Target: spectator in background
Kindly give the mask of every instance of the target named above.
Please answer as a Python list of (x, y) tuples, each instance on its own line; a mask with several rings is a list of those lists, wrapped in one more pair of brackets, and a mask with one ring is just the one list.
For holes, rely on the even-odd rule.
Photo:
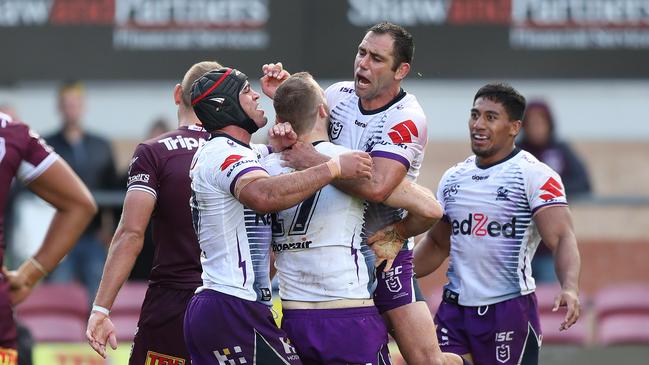
[[(59, 87), (58, 104), (62, 125), (59, 131), (45, 139), (72, 168), (91, 191), (115, 189), (116, 176), (115, 167), (111, 146), (107, 140), (86, 131), (83, 126), (82, 119), (85, 109), (85, 98), (83, 85), (79, 82), (68, 82)], [(100, 206), (100, 213), (96, 215), (81, 237), (76, 245), (50, 277), (50, 282), (70, 282), (76, 278), (87, 288), (89, 298), (94, 298), (100, 281), (108, 244), (112, 235), (114, 219), (110, 210), (98, 202)]]
[[(566, 142), (557, 140), (554, 119), (551, 111), (547, 103), (541, 100), (535, 100), (528, 103), (523, 121), (522, 132), (518, 147), (529, 152), (541, 161), (549, 166), (561, 176), (566, 194), (572, 197), (582, 197), (591, 193), (591, 187), (587, 171), (583, 163)], [(540, 244), (532, 262), (533, 276), (537, 283), (552, 283), (557, 281), (552, 254), (545, 244)]]

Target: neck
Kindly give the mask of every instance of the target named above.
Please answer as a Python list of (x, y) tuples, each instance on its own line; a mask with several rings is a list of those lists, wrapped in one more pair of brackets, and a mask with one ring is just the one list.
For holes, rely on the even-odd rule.
[(186, 107), (180, 106), (177, 113), (178, 117), (178, 127), (189, 126), (198, 124), (202, 124), (195, 114), (192, 109), (187, 109)]
[(227, 134), (236, 139), (246, 144), (249, 144), (251, 139), (251, 134), (244, 129), (240, 127), (232, 125), (229, 125), (225, 127), (216, 131), (217, 132), (221, 132)]
[(515, 150), (515, 146), (513, 143), (512, 145), (499, 151), (491, 156), (485, 157), (476, 156), (476, 164), (479, 166), (487, 166), (495, 164), (501, 161), (511, 154)]
[(319, 141), (329, 141), (328, 130), (327, 132), (328, 126), (328, 118), (318, 118), (318, 119), (315, 123), (313, 128), (307, 133), (302, 134), (297, 138), (301, 141), (305, 143), (311, 143)]
[(80, 123), (65, 121), (63, 128), (63, 135), (65, 139), (68, 143), (75, 143), (79, 141), (83, 136), (83, 131), (79, 124)]
[(371, 98), (366, 99), (360, 98), (361, 106), (366, 110), (371, 110), (378, 109), (385, 106), (393, 100), (399, 93), (401, 89), (400, 84), (401, 83), (397, 83), (384, 92), (377, 95)]

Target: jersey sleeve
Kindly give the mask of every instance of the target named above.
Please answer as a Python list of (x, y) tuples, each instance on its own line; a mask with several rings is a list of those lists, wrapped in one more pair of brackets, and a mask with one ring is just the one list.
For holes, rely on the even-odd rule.
[(218, 186), (225, 191), (229, 191), (234, 197), (234, 193), (237, 181), (244, 175), (253, 171), (261, 171), (267, 173), (259, 160), (254, 150), (243, 147), (228, 150), (228, 154), (222, 154), (217, 162), (215, 179)]
[(19, 128), (23, 129), (20, 132), (25, 142), (23, 145), (21, 160), (16, 176), (26, 185), (37, 178), (53, 164), (57, 160), (58, 156), (53, 150), (37, 133), (30, 129), (27, 125), (21, 124)]
[(546, 165), (540, 162), (535, 164), (528, 170), (527, 179), (527, 193), (529, 204), (533, 214), (541, 208), (552, 205), (567, 205), (567, 201), (564, 187), (560, 175)]
[(415, 158), (423, 154), (427, 141), (427, 128), (426, 119), (422, 111), (408, 111), (408, 106), (401, 110), (397, 110), (391, 114), (385, 124), (379, 140), (374, 146), (370, 152), (371, 157), (380, 157), (392, 159), (401, 163), (408, 169)]
[(157, 166), (157, 160), (150, 146), (145, 144), (140, 144), (136, 149), (128, 169), (127, 192), (134, 190), (143, 191), (150, 194), (155, 198), (157, 198), (158, 185)]
[(328, 87), (325, 91), (325, 96), (327, 103), (328, 107), (331, 109), (340, 102), (351, 94), (355, 94), (354, 87), (354, 82), (344, 81), (335, 83)]

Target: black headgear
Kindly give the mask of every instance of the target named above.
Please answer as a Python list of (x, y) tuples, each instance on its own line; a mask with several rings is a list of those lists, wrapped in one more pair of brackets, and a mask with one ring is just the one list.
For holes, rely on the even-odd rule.
[(191, 91), (191, 101), (194, 111), (205, 129), (209, 132), (223, 128), (229, 125), (236, 125), (246, 130), (251, 134), (258, 130), (258, 126), (246, 113), (242, 108), (239, 102), (239, 95), (246, 83), (248, 78), (245, 74), (235, 69), (224, 68), (207, 72), (193, 83)]

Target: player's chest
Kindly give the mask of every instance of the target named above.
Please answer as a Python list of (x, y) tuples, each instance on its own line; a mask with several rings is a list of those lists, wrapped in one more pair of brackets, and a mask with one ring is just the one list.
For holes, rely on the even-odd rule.
[(387, 113), (379, 113), (371, 115), (364, 115), (356, 108), (353, 109), (340, 106), (332, 110), (330, 121), (329, 130), (330, 139), (333, 143), (354, 149), (368, 151), (381, 140), (382, 131), (387, 119)]

